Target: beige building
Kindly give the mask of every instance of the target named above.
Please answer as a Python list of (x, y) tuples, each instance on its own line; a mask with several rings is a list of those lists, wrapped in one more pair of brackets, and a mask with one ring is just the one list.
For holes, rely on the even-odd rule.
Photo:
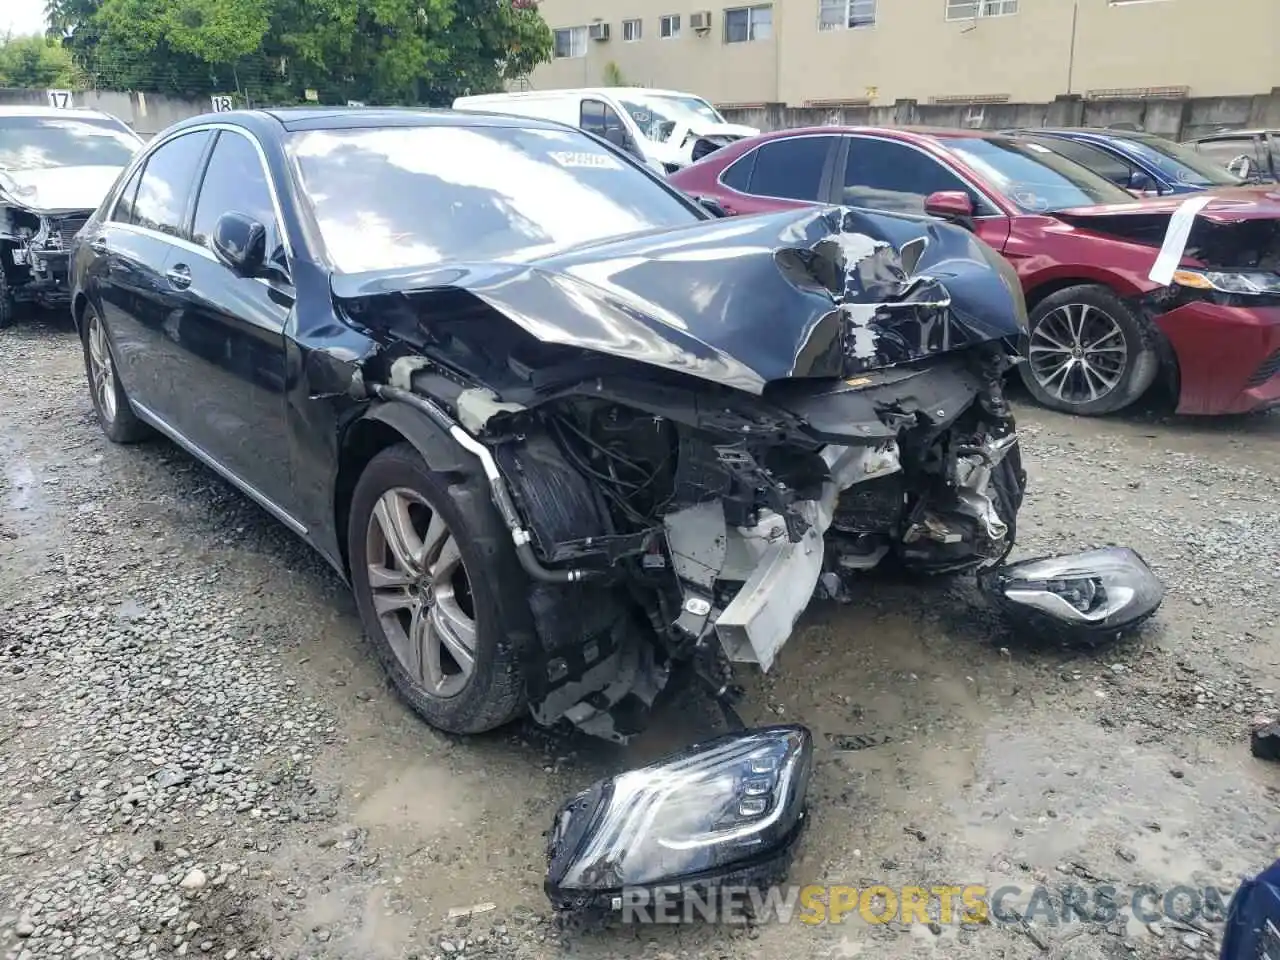
[(555, 59), (537, 68), (526, 83), (535, 90), (604, 84), (615, 65), (627, 84), (687, 90), (721, 105), (781, 103), (793, 106), (886, 105), (905, 98), (920, 102), (1046, 102), (1060, 95), (1142, 95), (1139, 91), (1172, 96), (1208, 97), (1267, 93), (1280, 86), (1280, 0), (775, 0), (767, 4), (704, 6), (697, 0), (541, 0), (538, 8), (555, 33)]

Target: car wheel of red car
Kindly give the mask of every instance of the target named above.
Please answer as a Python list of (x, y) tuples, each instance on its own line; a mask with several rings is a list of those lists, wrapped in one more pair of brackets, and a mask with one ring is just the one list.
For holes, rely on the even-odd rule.
[(1027, 361), (1018, 367), (1023, 381), (1036, 400), (1049, 408), (1084, 416), (1106, 415), (1128, 406), (1144, 394), (1155, 379), (1159, 364), (1149, 324), (1117, 295), (1098, 285), (1078, 285), (1058, 291), (1041, 300), (1031, 312)]

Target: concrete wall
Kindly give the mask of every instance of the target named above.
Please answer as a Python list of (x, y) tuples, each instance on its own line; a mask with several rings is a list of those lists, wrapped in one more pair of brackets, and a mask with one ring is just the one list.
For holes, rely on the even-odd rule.
[[(875, 0), (875, 25), (854, 29), (819, 30), (819, 0), (772, 0), (773, 37), (765, 41), (727, 44), (723, 34), (725, 8), (761, 2), (748, 0), (683, 5), (666, 0), (540, 0), (539, 9), (551, 28), (581, 26), (600, 20), (611, 26), (608, 42), (588, 41), (585, 57), (557, 60), (537, 68), (527, 80), (534, 89), (599, 85), (605, 64), (615, 61), (631, 83), (688, 90), (719, 104), (778, 103), (800, 106), (818, 101), (865, 101), (884, 107), (907, 98), (922, 103), (946, 97), (1001, 97), (1016, 103), (1047, 103), (1059, 95), (1121, 89), (1179, 87), (1192, 97), (1234, 97), (1266, 92), (1280, 85), (1280, 0), (1019, 0), (1016, 14), (948, 22), (946, 0)], [(685, 27), (679, 40), (660, 39), (658, 18), (679, 11)], [(708, 10), (713, 28), (700, 37), (687, 28), (690, 11)], [(622, 41), (622, 20), (640, 17), (644, 34), (638, 42)]]
[(922, 104), (907, 99), (888, 106), (831, 108), (793, 107), (773, 103), (758, 107), (724, 109), (727, 119), (767, 130), (826, 124), (889, 126), (913, 125), (991, 129), (1050, 126), (1085, 126), (1102, 127), (1126, 123), (1174, 139), (1187, 139), (1227, 128), (1260, 127), (1280, 129), (1280, 88), (1269, 94), (1249, 97), (1090, 100), (1079, 97), (1060, 97), (1050, 102), (967, 105)]
[[(99, 110), (117, 117), (132, 126), (138, 133), (147, 138), (180, 120), (210, 111), (209, 99), (189, 100), (152, 94), (89, 90), (73, 92), (73, 107)], [(0, 88), (0, 105), (47, 105), (47, 92), (43, 90)]]

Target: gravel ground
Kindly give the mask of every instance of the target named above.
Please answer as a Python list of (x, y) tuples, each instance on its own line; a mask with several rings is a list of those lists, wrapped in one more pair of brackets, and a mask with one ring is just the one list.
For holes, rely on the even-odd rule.
[[(526, 724), (467, 741), (444, 737), (419, 723), (389, 690), (362, 644), (351, 600), (337, 578), (280, 526), (204, 468), (164, 441), (125, 449), (105, 443), (92, 419), (77, 342), (57, 317), (0, 332), (0, 833), (0, 951), (13, 960), (52, 957), (502, 958), (847, 957), (1105, 957), (1213, 956), (1215, 926), (1142, 921), (967, 927), (957, 923), (650, 927), (566, 934), (550, 925), (541, 891), (543, 831), (560, 799), (597, 776), (658, 755), (699, 733), (694, 711), (672, 703), (654, 729), (630, 748), (549, 738)], [(1139, 637), (1099, 651), (1053, 650), (1002, 632), (964, 587), (871, 581), (850, 606), (815, 605), (771, 676), (748, 680), (747, 721), (802, 720), (814, 729), (819, 747), (810, 826), (791, 876), (798, 883), (920, 885), (1151, 885), (1230, 889), (1273, 857), (1280, 769), (1248, 756), (1248, 722), (1276, 707), (1280, 629), (1280, 415), (1203, 422), (1144, 415), (1080, 422), (1023, 406), (1020, 411), (1032, 489), (1021, 519), (1019, 556), (1123, 542), (1140, 550), (1171, 588), (1162, 613)]]

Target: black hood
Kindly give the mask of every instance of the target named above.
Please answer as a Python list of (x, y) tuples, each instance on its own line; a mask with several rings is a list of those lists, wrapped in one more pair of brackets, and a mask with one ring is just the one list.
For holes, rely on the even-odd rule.
[(698, 221), (685, 227), (615, 238), (523, 262), (448, 263), (420, 269), (333, 276), (333, 293), (341, 300), (455, 287), (471, 293), (544, 342), (565, 344), (690, 374), (758, 394), (769, 381), (798, 377), (846, 377), (991, 340), (1014, 337), (1025, 331), (1025, 303), (1014, 273), (992, 249), (964, 229), (936, 221), (840, 208), (808, 209), (777, 214)]

